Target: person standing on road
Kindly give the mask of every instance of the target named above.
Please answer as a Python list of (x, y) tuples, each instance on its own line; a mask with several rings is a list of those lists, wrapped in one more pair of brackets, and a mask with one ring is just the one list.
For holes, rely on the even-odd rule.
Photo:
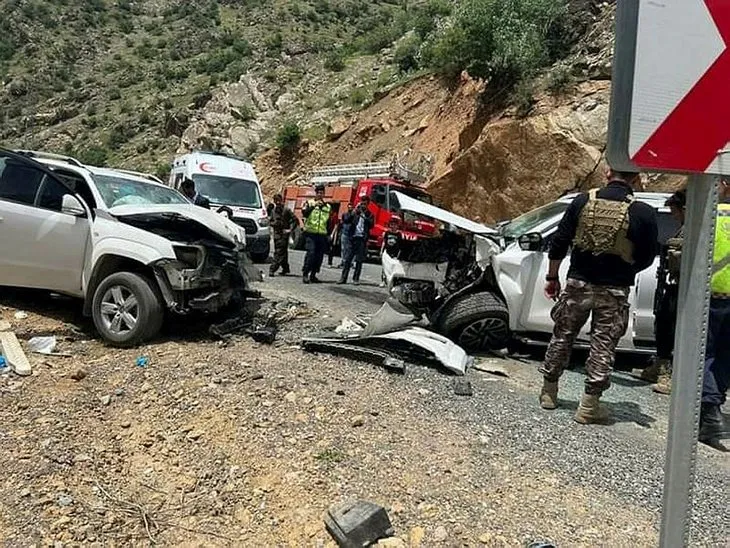
[(662, 247), (657, 275), (657, 286), (654, 303), (656, 351), (656, 355), (652, 364), (641, 372), (640, 379), (654, 383), (652, 387), (654, 392), (667, 395), (671, 394), (671, 380), (672, 358), (674, 344), (678, 302), (679, 274), (684, 227), (686, 198), (686, 190), (681, 190), (676, 192), (665, 202), (665, 206), (669, 207), (672, 217), (680, 223), (678, 231)]
[(316, 276), (319, 272), (328, 246), (328, 230), (331, 211), (331, 206), (324, 201), (325, 191), (324, 185), (318, 184), (315, 188), (315, 200), (304, 207), (302, 213), (305, 218), (304, 226), (305, 246), (306, 251), (303, 269), (303, 283), (321, 283)]
[(362, 265), (366, 257), (367, 251), (367, 245), (370, 233), (374, 223), (374, 219), (373, 215), (369, 210), (369, 196), (363, 196), (360, 203), (354, 213), (350, 231), (348, 250), (343, 262), (343, 268), (341, 277), (338, 283), (344, 285), (347, 281), (353, 260), (355, 261), (355, 268), (353, 274), (353, 282), (355, 285), (359, 284), (362, 269)]
[(716, 219), (711, 286), (711, 294), (708, 324), (700, 418), (699, 441), (722, 451), (729, 451), (720, 441), (729, 434), (721, 411), (730, 383), (730, 182), (725, 179), (720, 182), (718, 209)]
[[(543, 409), (555, 409), (558, 405), (558, 382), (568, 363), (575, 338), (591, 314), (590, 352), (586, 365), (585, 391), (574, 417), (575, 422), (586, 424), (605, 421), (608, 417), (608, 411), (600, 405), (600, 397), (610, 386), (610, 376), (615, 358), (615, 348), (627, 329), (629, 314), (628, 296), (637, 274), (651, 265), (658, 252), (658, 233), (656, 213), (651, 206), (634, 200), (634, 188), (640, 185), (640, 175), (635, 172), (622, 172), (610, 169), (607, 174), (609, 182), (606, 187), (581, 194), (571, 202), (560, 223), (549, 250), (549, 268), (546, 278), (545, 293), (548, 298), (557, 301), (551, 312), (554, 323), (554, 331), (542, 365), (539, 370), (545, 378), (539, 399)], [(561, 292), (559, 269), (572, 243), (573, 248), (565, 289)]]
[(349, 253), (351, 238), (352, 240), (353, 222), (355, 218), (354, 205), (349, 202), (347, 210), (344, 214), (340, 223), (341, 261), (339, 267), (340, 268), (344, 267), (345, 258)]
[(180, 189), (183, 194), (195, 205), (208, 209), (210, 209), (210, 201), (205, 197), (196, 191), (194, 180), (187, 178), (181, 183)]
[(269, 205), (267, 209), (273, 234), (274, 248), (274, 258), (269, 271), (270, 276), (275, 276), (277, 270), (281, 267), (281, 273), (284, 277), (289, 274), (290, 270), (288, 258), (289, 238), (292, 229), (296, 227), (297, 221), (293, 212), (288, 208), (284, 206), (283, 198), (281, 194), (276, 194), (273, 199), (273, 203)]

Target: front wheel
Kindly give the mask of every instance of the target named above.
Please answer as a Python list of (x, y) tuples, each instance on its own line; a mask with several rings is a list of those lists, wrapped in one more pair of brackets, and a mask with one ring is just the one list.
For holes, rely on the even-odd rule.
[(92, 315), (95, 326), (105, 341), (114, 346), (123, 347), (135, 346), (152, 338), (159, 333), (164, 319), (164, 307), (158, 291), (147, 278), (131, 272), (122, 272), (110, 275), (100, 283), (94, 294), (92, 306)]
[(453, 301), (444, 312), (439, 323), (439, 331), (458, 344), (468, 352), (477, 352), (485, 350), (495, 350), (505, 348), (511, 339), (509, 328), (509, 315), (506, 304), (489, 291), (464, 296)]

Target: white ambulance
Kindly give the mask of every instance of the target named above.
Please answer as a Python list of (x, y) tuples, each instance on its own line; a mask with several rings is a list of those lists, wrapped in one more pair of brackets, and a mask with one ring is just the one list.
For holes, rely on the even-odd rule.
[(263, 194), (256, 174), (252, 164), (239, 157), (223, 153), (196, 151), (176, 158), (173, 162), (169, 181), (169, 185), (179, 191), (184, 179), (192, 179), (198, 193), (206, 197), (210, 202), (212, 210), (225, 214), (234, 222), (245, 229), (247, 248), (253, 260), (257, 262), (264, 262), (270, 254), (270, 235), (269, 220)]

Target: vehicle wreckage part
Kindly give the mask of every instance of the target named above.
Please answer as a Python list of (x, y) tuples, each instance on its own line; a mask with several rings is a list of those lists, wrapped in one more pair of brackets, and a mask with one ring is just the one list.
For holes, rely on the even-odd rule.
[(490, 291), (465, 295), (452, 301), (443, 312), (438, 323), (438, 331), (446, 335), (470, 352), (474, 352), (487, 349), (500, 349), (506, 347), (510, 339), (508, 308), (504, 303)]
[(127, 272), (119, 272), (109, 276), (100, 283), (95, 292), (92, 305), (92, 317), (97, 330), (107, 342), (115, 346), (124, 347), (133, 346), (150, 339), (157, 335), (162, 325), (164, 317), (164, 309), (162, 299), (153, 282), (138, 274)]
[(372, 317), (370, 321), (362, 332), (361, 337), (365, 338), (402, 329), (417, 320), (418, 318), (414, 313), (394, 298), (390, 297)]
[(438, 207), (417, 200), (397, 191), (393, 191), (401, 210), (410, 212), (436, 219), (464, 230), (476, 234), (496, 234), (496, 230), (470, 220)]
[(447, 338), (431, 331), (418, 327), (413, 327), (401, 331), (379, 335), (371, 338), (388, 348), (398, 348), (388, 344), (394, 342), (405, 342), (418, 348), (424, 350), (448, 370), (458, 375), (464, 375), (467, 368), (473, 360), (462, 348)]
[(381, 366), (390, 371), (402, 374), (406, 373), (406, 366), (404, 361), (395, 357), (386, 351), (358, 346), (359, 345), (350, 344), (346, 341), (340, 341), (332, 339), (304, 339), (302, 342), (303, 350), (310, 352), (321, 352), (335, 355), (344, 358), (371, 364), (377, 366)]

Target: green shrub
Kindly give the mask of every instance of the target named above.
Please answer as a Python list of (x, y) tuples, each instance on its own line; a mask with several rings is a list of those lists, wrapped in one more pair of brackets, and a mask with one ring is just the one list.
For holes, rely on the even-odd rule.
[(276, 135), (276, 144), (280, 151), (291, 151), (297, 148), (301, 140), (301, 130), (297, 123), (289, 122), (283, 125), (278, 131)]
[(397, 43), (394, 53), (394, 61), (401, 72), (406, 73), (419, 68), (419, 57), (422, 40), (417, 34), (409, 34)]
[(351, 89), (349, 96), (349, 101), (353, 107), (359, 107), (363, 105), (369, 98), (369, 94), (367, 90), (363, 87), (355, 87)]
[(439, 71), (453, 76), (466, 69), (472, 76), (488, 79), (492, 88), (506, 94), (510, 92), (518, 83), (534, 75), (537, 71), (553, 62), (558, 55), (565, 51), (568, 34), (563, 22), (568, 10), (564, 0), (511, 0), (464, 0), (457, 9), (451, 25), (442, 30), (428, 48), (427, 58), (432, 67)]
[(335, 72), (340, 72), (344, 70), (346, 65), (344, 52), (340, 49), (336, 49), (327, 54), (324, 61), (324, 67), (328, 70)]
[(104, 148), (95, 146), (80, 150), (73, 155), (81, 162), (88, 165), (104, 167), (106, 165), (108, 158), (108, 151)]

